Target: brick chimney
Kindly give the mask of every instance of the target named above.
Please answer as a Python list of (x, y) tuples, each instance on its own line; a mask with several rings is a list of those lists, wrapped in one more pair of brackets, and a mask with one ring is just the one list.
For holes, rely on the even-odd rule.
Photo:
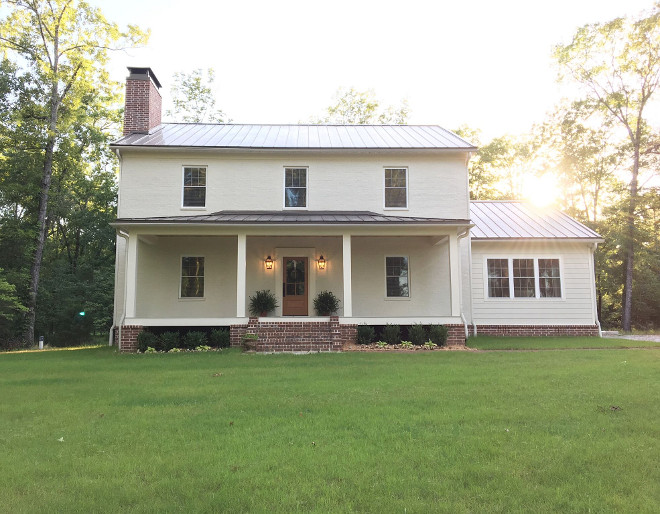
[(125, 109), (123, 135), (134, 133), (147, 133), (161, 123), (161, 113), (162, 99), (158, 90), (161, 85), (150, 67), (144, 68), (128, 67), (129, 75), (126, 80)]

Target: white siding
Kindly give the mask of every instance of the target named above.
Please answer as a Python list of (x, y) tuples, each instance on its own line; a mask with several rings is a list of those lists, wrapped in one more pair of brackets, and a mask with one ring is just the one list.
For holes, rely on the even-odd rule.
[[(593, 257), (588, 244), (547, 242), (478, 242), (472, 241), (472, 296), (473, 318), (477, 325), (498, 325), (512, 324), (531, 325), (535, 324), (554, 325), (595, 325), (593, 289), (593, 279), (590, 262)], [(518, 257), (559, 258), (561, 265), (563, 298), (514, 299), (488, 298), (485, 288), (485, 259), (490, 258), (516, 258)]]
[[(434, 246), (430, 238), (420, 237), (403, 238), (391, 237), (352, 237), (352, 267), (353, 317), (382, 317), (387, 323), (387, 317), (424, 316), (451, 316), (448, 243), (444, 243)], [(408, 256), (409, 260), (410, 297), (406, 299), (396, 299), (386, 298), (385, 277), (385, 256)]]
[[(308, 210), (337, 210), (370, 211), (408, 216), (465, 219), (469, 217), (465, 159), (465, 152), (393, 152), (351, 151), (317, 152), (311, 151), (287, 152), (239, 152), (203, 151), (187, 152), (136, 150), (122, 150), (119, 211), (120, 218), (206, 214), (222, 210), (283, 210), (283, 171), (285, 166), (303, 166), (308, 168)], [(184, 165), (207, 166), (207, 182), (206, 205), (204, 209), (182, 209), (182, 169)], [(384, 209), (384, 167), (408, 167), (409, 209), (392, 211)]]

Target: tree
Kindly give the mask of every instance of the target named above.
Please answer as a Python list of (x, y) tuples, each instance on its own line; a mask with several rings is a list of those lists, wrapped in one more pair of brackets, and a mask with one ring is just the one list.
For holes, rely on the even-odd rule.
[(409, 115), (409, 107), (404, 99), (399, 107), (392, 106), (382, 107), (373, 90), (358, 91), (353, 88), (345, 89), (340, 88), (335, 95), (335, 103), (327, 108), (327, 114), (317, 118), (313, 118), (311, 122), (319, 124), (323, 123), (344, 125), (345, 124), (387, 124), (400, 125), (406, 123)]
[(468, 164), (468, 169), (471, 199), (476, 200), (499, 199), (516, 199), (521, 197), (522, 178), (524, 174), (528, 172), (528, 166), (531, 156), (531, 149), (529, 144), (522, 139), (518, 139), (507, 135), (494, 138), (486, 144), (480, 144), (480, 131), (466, 126), (461, 126), (455, 132), (479, 147), (477, 151)]
[(170, 90), (174, 108), (166, 111), (167, 116), (178, 122), (203, 123), (227, 123), (231, 122), (223, 111), (215, 108), (216, 102), (212, 89), (215, 81), (215, 73), (213, 68), (208, 68), (205, 75), (203, 69), (196, 69), (189, 73), (181, 72), (176, 72), (173, 77), (173, 83)]
[(34, 341), (34, 330), (39, 280), (46, 236), (46, 221), (52, 176), (54, 151), (61, 135), (73, 112), (84, 107), (84, 98), (95, 89), (97, 94), (104, 94), (103, 90), (111, 85), (104, 67), (108, 59), (108, 51), (146, 43), (149, 35), (130, 25), (126, 31), (121, 31), (116, 24), (107, 21), (100, 10), (92, 7), (82, 0), (10, 0), (6, 2), (12, 9), (6, 18), (0, 22), (0, 44), (2, 49), (10, 51), (31, 70), (42, 86), (40, 99), (46, 109), (46, 115), (42, 121), (43, 146), (41, 164), (41, 180), (36, 225), (36, 239), (30, 275), (27, 322), (25, 338), (28, 342)]
[(618, 125), (626, 134), (629, 146), (627, 152), (630, 162), (629, 196), (626, 209), (625, 268), (623, 299), (622, 327), (626, 331), (630, 331), (632, 326), (633, 276), (635, 253), (635, 214), (638, 208), (640, 160), (650, 132), (646, 116), (646, 110), (660, 83), (660, 3), (656, 3), (651, 12), (635, 19), (618, 18), (606, 23), (586, 25), (579, 29), (569, 44), (556, 46), (554, 55), (562, 71), (576, 82), (585, 92), (587, 101), (592, 103), (595, 109)]

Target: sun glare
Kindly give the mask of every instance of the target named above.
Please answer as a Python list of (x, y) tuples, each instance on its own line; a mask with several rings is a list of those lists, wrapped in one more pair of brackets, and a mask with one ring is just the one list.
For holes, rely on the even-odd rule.
[(546, 207), (552, 205), (558, 198), (559, 192), (556, 186), (554, 177), (551, 175), (545, 175), (541, 177), (530, 176), (532, 177), (526, 177), (523, 186), (523, 196), (534, 205), (538, 207)]

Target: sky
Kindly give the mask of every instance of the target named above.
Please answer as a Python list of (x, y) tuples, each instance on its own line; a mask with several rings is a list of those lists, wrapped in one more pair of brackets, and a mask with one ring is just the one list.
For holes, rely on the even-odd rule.
[(382, 103), (398, 105), (406, 98), (412, 111), (408, 123), (437, 124), (450, 129), (466, 124), (483, 131), (483, 141), (504, 134), (523, 134), (540, 121), (567, 91), (556, 83), (557, 71), (550, 56), (554, 45), (569, 42), (576, 29), (584, 24), (602, 21), (652, 8), (653, 0), (556, 0), (549, 2), (506, 0), (405, 1), (337, 0), (330, 2), (288, 0), (270, 1), (178, 0), (91, 0), (109, 19), (122, 25), (133, 24), (152, 31), (147, 47), (113, 54), (110, 69), (112, 79), (124, 82), (127, 66), (150, 66), (163, 86), (161, 93), (167, 109), (173, 73), (198, 68), (215, 68), (217, 105), (236, 123), (298, 123), (323, 114), (339, 87), (354, 87), (359, 90), (373, 89)]

